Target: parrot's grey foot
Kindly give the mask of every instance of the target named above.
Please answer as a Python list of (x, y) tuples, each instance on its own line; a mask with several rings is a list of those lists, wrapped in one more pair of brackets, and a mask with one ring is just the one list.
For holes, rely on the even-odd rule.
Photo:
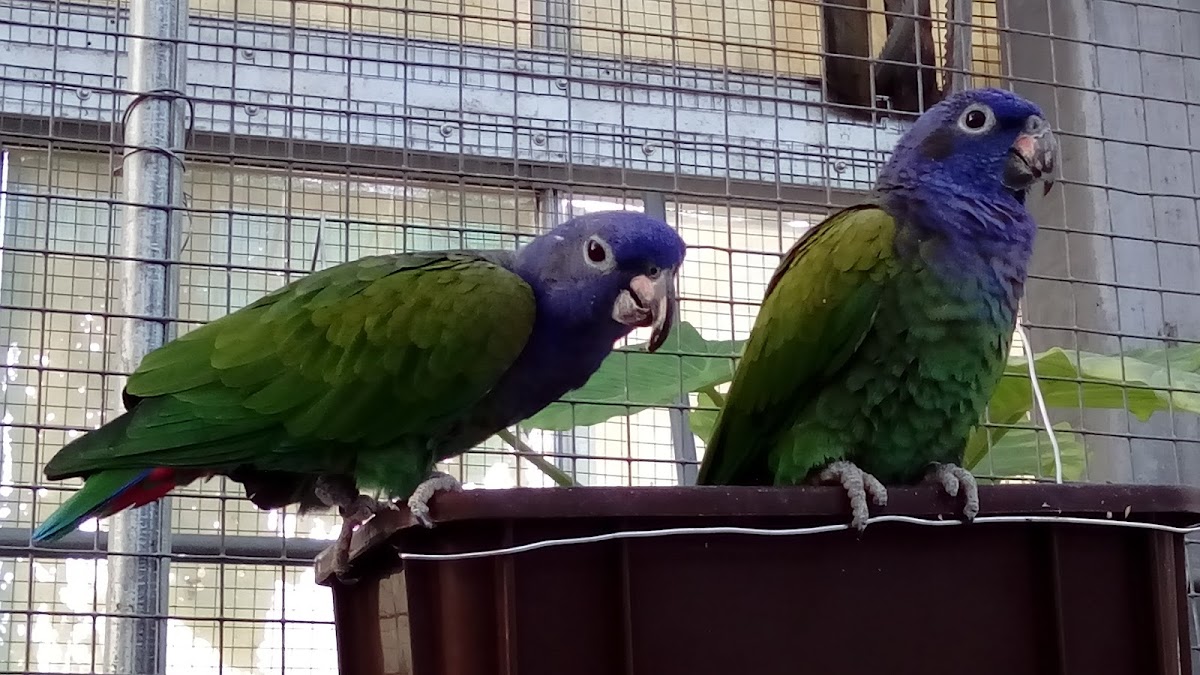
[(338, 504), (338, 510), (343, 520), (339, 534), (335, 544), (334, 561), (334, 573), (342, 583), (353, 583), (347, 576), (349, 565), (349, 554), (353, 533), (356, 527), (370, 519), (374, 515), (376, 501), (365, 495), (358, 495), (348, 504)]
[(435, 493), (441, 491), (462, 491), (462, 485), (457, 479), (446, 473), (435, 471), (423, 482), (417, 487), (407, 501), (408, 508), (415, 519), (427, 528), (431, 528), (435, 525), (429, 515), (430, 509), (428, 503)]
[(832, 463), (818, 474), (817, 481), (823, 483), (839, 483), (846, 491), (851, 504), (852, 516), (851, 526), (860, 531), (864, 530), (870, 516), (867, 501), (868, 494), (876, 505), (884, 507), (887, 503), (887, 491), (883, 484), (872, 475), (863, 471), (852, 462), (841, 460)]
[(977, 482), (974, 476), (966, 470), (954, 464), (944, 464), (938, 463), (933, 466), (927, 475), (927, 480), (940, 483), (947, 494), (952, 497), (957, 497), (961, 489), (965, 503), (962, 513), (968, 521), (972, 521), (977, 516), (980, 507)]
[(337, 504), (341, 516), (343, 520), (339, 534), (335, 544), (333, 569), (335, 574), (341, 582), (348, 584), (353, 583), (357, 580), (348, 577), (350, 548), (355, 528), (367, 522), (381, 511), (398, 509), (392, 502), (382, 502), (363, 494), (356, 494), (348, 504)]
[(355, 481), (348, 476), (332, 474), (319, 476), (315, 481), (314, 492), (317, 498), (326, 505), (343, 511), (354, 504), (360, 495)]

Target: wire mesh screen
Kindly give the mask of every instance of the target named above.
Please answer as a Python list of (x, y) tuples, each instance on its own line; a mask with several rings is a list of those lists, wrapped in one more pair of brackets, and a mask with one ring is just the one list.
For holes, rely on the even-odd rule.
[[(566, 217), (615, 207), (659, 213), (691, 246), (680, 282), (682, 340), (730, 359), (747, 336), (778, 255), (835, 207), (864, 199), (878, 166), (914, 115), (954, 84), (1011, 86), (1042, 104), (1064, 141), (1062, 190), (1034, 206), (1042, 228), (1024, 312), (1059, 433), (1067, 479), (1200, 484), (1200, 440), (1197, 422), (1200, 249), (1196, 196), (1200, 186), (1200, 7), (1187, 1), (1045, 0), (893, 2), (889, 0), (643, 0), (367, 1), (193, 0), (187, 8), (183, 204), (168, 318), (178, 336), (313, 270), (379, 252), (452, 248), (511, 248)], [(122, 169), (131, 86), (131, 14), (146, 2), (165, 9), (171, 0), (104, 1), (4, 0), (0, 5), (0, 137), (4, 145), (0, 190), (0, 334), (5, 352), (0, 486), (0, 672), (106, 672), (106, 624), (118, 615), (107, 581), (103, 522), (89, 521), (64, 549), (33, 550), (29, 534), (80, 482), (46, 485), (40, 469), (64, 443), (120, 413), (122, 298), (122, 222), (130, 203)], [(165, 661), (168, 673), (328, 673), (336, 669), (329, 593), (315, 585), (308, 561), (338, 533), (337, 517), (256, 510), (235, 484), (214, 480), (179, 489), (168, 502), (173, 546), (167, 578)], [(521, 427), (520, 438), (582, 485), (665, 485), (691, 482), (728, 377), (684, 377), (665, 383), (630, 383), (620, 396)], [(993, 428), (969, 468), (998, 480), (1052, 480), (1055, 467), (1026, 386), (1017, 382), (1011, 406), (990, 411)], [(496, 438), (440, 467), (474, 487), (551, 486), (547, 475)], [(905, 20), (917, 26), (908, 50), (888, 51), (888, 37)]]

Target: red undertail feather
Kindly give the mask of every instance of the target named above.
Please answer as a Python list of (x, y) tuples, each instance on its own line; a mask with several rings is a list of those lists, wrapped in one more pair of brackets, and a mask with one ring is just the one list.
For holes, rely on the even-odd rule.
[(138, 507), (151, 503), (165, 496), (175, 488), (211, 474), (194, 470), (180, 470), (164, 467), (158, 467), (141, 470), (116, 470), (99, 472), (88, 477), (83, 487), (68, 499), (33, 532), (33, 541), (39, 543), (55, 541), (75, 530), (80, 524), (90, 518), (103, 518), (127, 509)]

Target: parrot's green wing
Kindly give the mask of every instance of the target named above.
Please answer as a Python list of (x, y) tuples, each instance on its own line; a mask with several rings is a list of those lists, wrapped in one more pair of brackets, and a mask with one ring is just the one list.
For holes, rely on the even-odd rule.
[[(794, 415), (818, 392), (823, 382), (839, 370), (862, 342), (875, 317), (884, 283), (892, 272), (894, 220), (875, 205), (861, 205), (837, 212), (808, 232), (788, 251), (769, 283), (766, 294), (706, 451), (698, 478), (700, 484), (772, 483), (771, 473), (766, 464), (767, 449), (785, 432)], [(825, 460), (816, 455), (811, 459), (814, 467)], [(814, 455), (823, 454), (823, 449), (813, 448)], [(782, 412), (787, 418), (776, 419)]]
[(419, 438), (451, 423), (489, 390), (523, 350), (534, 323), (535, 299), (529, 285), (484, 254), (435, 252), (372, 256), (313, 273), (239, 310), (188, 333), (147, 355), (127, 382), (126, 399), (133, 409), (109, 424), (70, 443), (46, 465), (47, 478), (56, 480), (99, 470), (153, 466), (211, 468), (245, 464), (288, 471), (327, 471), (350, 468), (354, 447), (382, 447), (401, 438)]

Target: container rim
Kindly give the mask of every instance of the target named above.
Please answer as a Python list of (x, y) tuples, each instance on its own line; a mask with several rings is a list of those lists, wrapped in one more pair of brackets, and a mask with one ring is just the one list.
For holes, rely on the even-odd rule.
[[(728, 525), (768, 519), (781, 526), (843, 523), (850, 519), (849, 505), (840, 486), (753, 487), (745, 486), (650, 486), (642, 487), (575, 487), (479, 489), (440, 493), (430, 503), (435, 528), (429, 531), (417, 524), (403, 504), (397, 511), (382, 512), (355, 533), (350, 556), (352, 562), (382, 548), (392, 551), (390, 543), (415, 537), (427, 542), (444, 525), (448, 533), (468, 524), (499, 526), (518, 521), (572, 520), (619, 520), (622, 528), (663, 526), (665, 520), (677, 525)], [(1061, 516), (1185, 525), (1200, 522), (1200, 488), (1170, 485), (1024, 483), (979, 486), (981, 516)], [(938, 486), (928, 484), (910, 487), (889, 487), (887, 507), (871, 506), (872, 515), (901, 515), (926, 518), (958, 519), (962, 502), (945, 494)], [(324, 551), (317, 561), (319, 583), (326, 583), (331, 575)]]

